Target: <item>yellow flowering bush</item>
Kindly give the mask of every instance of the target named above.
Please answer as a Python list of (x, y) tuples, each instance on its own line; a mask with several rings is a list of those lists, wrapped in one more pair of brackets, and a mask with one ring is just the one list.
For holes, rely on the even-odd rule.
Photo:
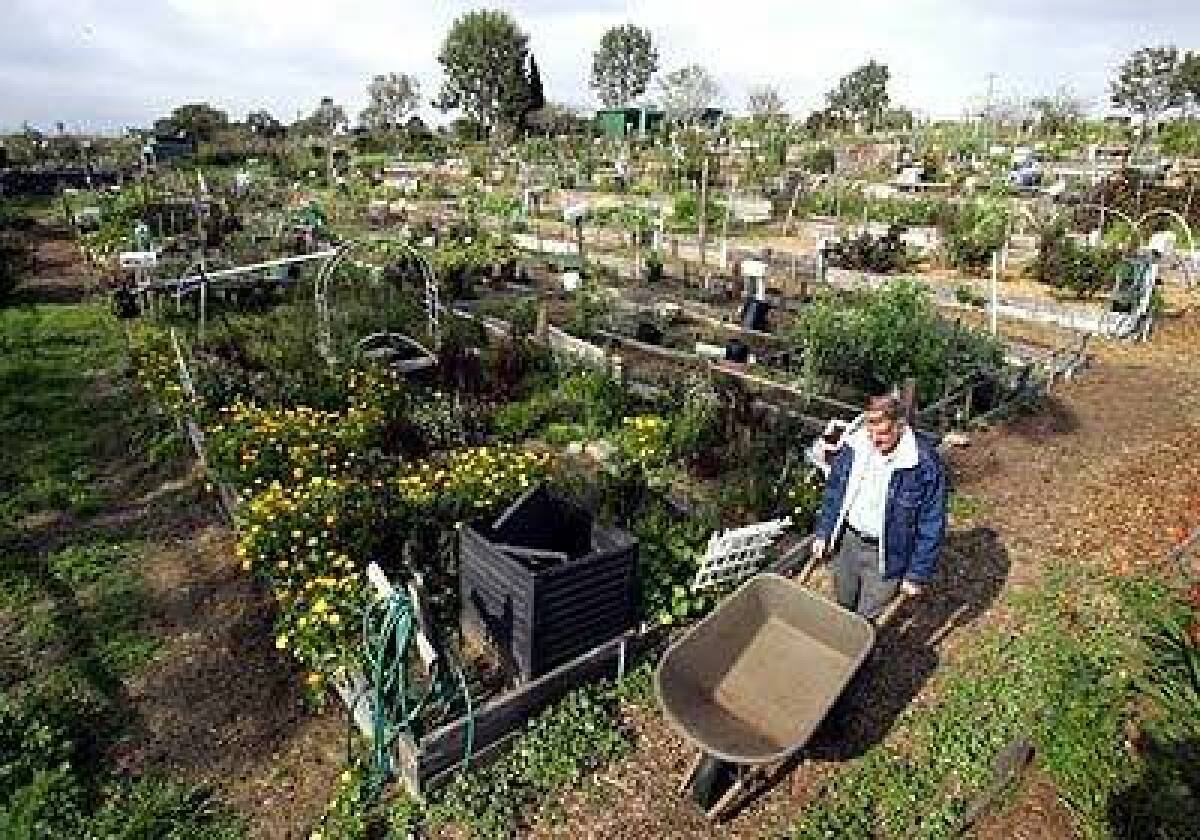
[(439, 457), (419, 462), (394, 480), (400, 498), (409, 504), (457, 520), (483, 515), (511, 502), (527, 488), (547, 475), (551, 466), (551, 455), (522, 449), (509, 443), (488, 447), (477, 447), (451, 451)]
[(217, 423), (208, 428), (210, 466), (222, 480), (227, 481), (243, 494), (258, 492), (274, 481), (301, 483), (313, 476), (337, 476), (351, 472), (367, 451), (380, 447), (388, 425), (399, 413), (403, 400), (403, 389), (399, 380), (384, 372), (364, 372), (352, 370), (345, 375), (349, 406), (344, 411), (323, 411), (304, 406), (289, 408), (261, 406), (237, 398), (232, 405), (219, 409)]
[(242, 494), (254, 493), (276, 481), (300, 483), (313, 476), (333, 476), (350, 471), (361, 454), (377, 442), (381, 419), (378, 408), (353, 406), (344, 412), (320, 411), (306, 407), (290, 408), (263, 407), (239, 401), (219, 410), (219, 422), (208, 429), (209, 464), (218, 477), (234, 486)]
[[(373, 558), (390, 563), (416, 562), (434, 589), (453, 592), (452, 570), (437, 547), (451, 541), (455, 522), (496, 511), (550, 472), (551, 456), (508, 446), (463, 449), (405, 466), (399, 473), (370, 479), (361, 474), (312, 475), (279, 479), (255, 487), (238, 512), (239, 540), (237, 551), (244, 568), (268, 582), (279, 605), (276, 646), (291, 653), (313, 674), (330, 674), (357, 664), (363, 607), (369, 595), (363, 567)], [(321, 695), (321, 676), (310, 686), (315, 697)], [(421, 550), (405, 553), (404, 546), (419, 543)]]
[(671, 449), (669, 445), (670, 428), (665, 420), (659, 415), (640, 415), (623, 418), (621, 427), (614, 436), (614, 442), (623, 460), (648, 471), (666, 466), (671, 459)]
[(191, 405), (180, 382), (180, 372), (168, 333), (162, 329), (144, 324), (139, 324), (131, 329), (130, 350), (131, 363), (138, 386), (149, 396), (154, 403), (173, 416), (182, 416), (188, 408), (198, 408)]

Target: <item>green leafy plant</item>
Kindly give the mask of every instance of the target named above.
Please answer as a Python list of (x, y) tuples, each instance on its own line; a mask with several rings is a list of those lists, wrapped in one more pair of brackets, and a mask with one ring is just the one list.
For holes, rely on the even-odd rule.
[(712, 592), (693, 595), (688, 588), (699, 568), (699, 560), (710, 535), (712, 523), (699, 518), (684, 518), (674, 514), (662, 503), (653, 503), (646, 506), (631, 524), (631, 530), (639, 540), (639, 612), (645, 619), (664, 625), (670, 625), (703, 615), (715, 605), (719, 593)]
[(902, 229), (894, 224), (883, 237), (877, 237), (865, 232), (856, 237), (833, 243), (827, 250), (829, 265), (848, 270), (878, 273), (890, 273), (902, 271), (908, 266), (909, 260), (906, 247), (901, 238)]
[(1064, 226), (1054, 225), (1043, 231), (1039, 237), (1038, 252), (1032, 270), (1034, 277), (1039, 281), (1071, 292), (1080, 297), (1088, 298), (1113, 286), (1117, 270), (1123, 259), (1122, 253), (1117, 249), (1106, 246), (1090, 247), (1078, 244), (1069, 237)]
[(973, 271), (983, 271), (989, 264), (994, 254), (1003, 247), (1009, 224), (1008, 207), (996, 201), (981, 199), (960, 205), (944, 224), (947, 253), (952, 266)]
[(433, 826), (455, 823), (479, 838), (509, 838), (520, 827), (522, 814), (529, 806), (546, 801), (555, 792), (578, 783), (582, 776), (629, 753), (633, 744), (620, 719), (621, 687), (608, 681), (577, 690), (529, 722), (509, 753), (485, 769), (458, 776), (428, 807), (428, 820)]
[(984, 333), (955, 326), (941, 318), (922, 285), (899, 280), (882, 289), (849, 299), (821, 298), (805, 309), (797, 319), (790, 337), (802, 370), (810, 377), (830, 388), (840, 385), (862, 390), (882, 384), (899, 384), (909, 377), (916, 378), (919, 398), (924, 402), (936, 398), (947, 378), (979, 366), (1001, 367), (1004, 355), (999, 344)]

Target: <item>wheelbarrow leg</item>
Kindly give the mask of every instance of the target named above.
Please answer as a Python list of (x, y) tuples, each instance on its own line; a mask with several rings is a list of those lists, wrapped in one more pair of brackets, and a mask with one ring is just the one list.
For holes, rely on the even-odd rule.
[(706, 816), (710, 821), (719, 822), (727, 810), (741, 799), (757, 780), (760, 774), (760, 768), (756, 767), (749, 770), (743, 770), (739, 768), (735, 779), (725, 792), (706, 812)]
[(678, 793), (682, 794), (686, 792), (692, 784), (699, 769), (705, 757), (705, 753), (701, 750), (697, 750), (695, 756), (690, 764), (683, 777), (678, 789)]

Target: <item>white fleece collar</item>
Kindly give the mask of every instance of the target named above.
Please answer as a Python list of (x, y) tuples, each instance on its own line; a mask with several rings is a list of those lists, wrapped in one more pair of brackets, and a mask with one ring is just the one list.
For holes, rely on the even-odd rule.
[[(910, 427), (906, 425), (893, 453), (891, 464), (893, 469), (910, 469), (917, 466), (919, 457), (916, 439)], [(856, 455), (868, 454), (874, 450), (874, 445), (871, 441), (868, 430), (864, 424), (849, 437), (848, 444)]]

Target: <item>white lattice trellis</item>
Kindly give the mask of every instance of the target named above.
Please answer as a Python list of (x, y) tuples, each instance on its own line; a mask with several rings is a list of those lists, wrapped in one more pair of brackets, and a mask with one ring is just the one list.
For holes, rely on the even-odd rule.
[(755, 524), (741, 528), (715, 532), (711, 535), (708, 547), (692, 586), (693, 592), (723, 584), (736, 584), (756, 574), (764, 563), (766, 550), (791, 523), (790, 517)]

